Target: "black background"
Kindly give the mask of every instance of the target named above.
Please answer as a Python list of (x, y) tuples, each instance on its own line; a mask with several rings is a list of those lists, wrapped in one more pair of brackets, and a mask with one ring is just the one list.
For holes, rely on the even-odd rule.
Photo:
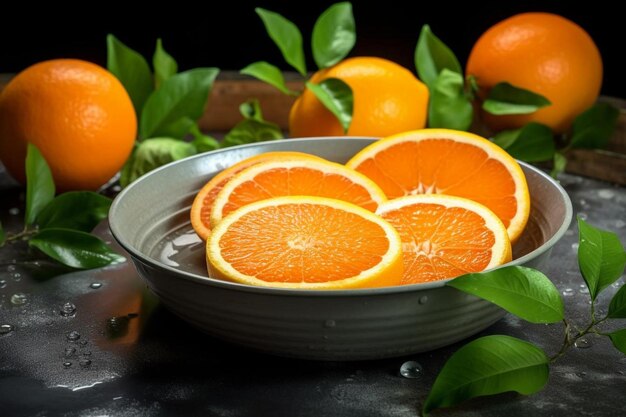
[[(303, 33), (309, 70), (315, 69), (310, 54), (310, 34), (316, 17), (334, 1), (223, 1), (194, 5), (184, 2), (154, 2), (150, 5), (127, 1), (123, 3), (84, 2), (77, 5), (53, 4), (38, 7), (31, 4), (4, 4), (0, 27), (0, 73), (16, 72), (37, 61), (62, 57), (80, 58), (106, 65), (106, 33), (112, 33), (125, 43), (148, 57), (152, 55), (156, 38), (161, 36), (165, 47), (178, 61), (181, 70), (202, 66), (216, 66), (226, 70), (237, 70), (256, 60), (266, 60), (285, 69), (289, 69), (265, 32), (262, 23), (254, 11), (255, 5), (281, 13), (297, 24)], [(509, 16), (525, 11), (546, 11), (563, 15), (585, 28), (596, 42), (603, 56), (605, 72), (602, 93), (608, 95), (626, 98), (626, 85), (623, 81), (622, 56), (624, 49), (624, 18), (610, 1), (577, 2), (561, 1), (488, 2), (406, 1), (357, 1), (352, 1), (357, 28), (357, 44), (350, 55), (368, 55), (386, 57), (414, 70), (413, 52), (422, 25), (428, 23), (436, 34), (450, 46), (464, 64), (474, 42), (488, 27)]]

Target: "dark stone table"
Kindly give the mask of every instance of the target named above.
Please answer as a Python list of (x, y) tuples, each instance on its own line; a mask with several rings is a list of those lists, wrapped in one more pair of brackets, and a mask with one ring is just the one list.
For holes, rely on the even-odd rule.
[[(26, 242), (15, 242), (0, 248), (0, 325), (11, 325), (13, 330), (0, 336), (0, 416), (127, 416), (194, 415), (231, 417), (244, 416), (331, 416), (388, 417), (417, 416), (435, 377), (445, 362), (464, 342), (431, 352), (387, 360), (352, 362), (314, 362), (280, 358), (245, 350), (204, 335), (162, 307), (137, 276), (132, 265), (127, 263), (105, 269), (75, 272), (58, 266), (28, 248)], [(584, 347), (573, 348), (551, 368), (550, 381), (544, 390), (528, 398), (511, 393), (471, 401), (457, 408), (437, 411), (433, 415), (496, 416), (626, 416), (626, 357), (611, 346), (609, 339), (591, 336)], [(576, 213), (595, 225), (618, 233), (622, 242), (626, 242), (626, 189), (590, 179), (564, 175), (561, 181), (571, 196)], [(555, 248), (546, 272), (564, 295), (567, 316), (582, 327), (588, 317), (589, 299), (578, 271), (576, 256), (577, 229), (574, 223)], [(503, 333), (539, 344), (550, 356), (559, 349), (563, 335), (563, 325), (531, 325), (509, 315), (477, 336)], [(24, 192), (0, 170), (0, 218), (6, 230), (17, 231), (22, 229)], [(421, 377), (410, 380), (399, 375), (400, 366), (411, 359), (423, 365)], [(623, 277), (600, 297), (599, 309), (606, 312), (607, 302), (623, 281)], [(75, 305), (75, 312), (65, 316), (60, 312), (67, 301)], [(105, 224), (96, 232), (106, 237), (108, 232)], [(611, 325), (626, 327), (626, 319)]]

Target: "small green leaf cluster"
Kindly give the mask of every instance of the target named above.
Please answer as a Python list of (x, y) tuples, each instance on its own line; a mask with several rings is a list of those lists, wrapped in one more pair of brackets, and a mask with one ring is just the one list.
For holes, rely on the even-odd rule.
[[(336, 64), (346, 57), (355, 45), (356, 40), (355, 23), (352, 11), (352, 5), (348, 2), (340, 2), (332, 5), (319, 16), (314, 25), (311, 41), (311, 47), (314, 60), (319, 69), (327, 68)], [(279, 49), (285, 61), (306, 79), (307, 71), (301, 31), (294, 23), (277, 13), (261, 8), (254, 9), (263, 22), (267, 33)], [(348, 131), (352, 119), (353, 109), (353, 94), (351, 88), (342, 80), (335, 78), (328, 78), (316, 84), (310, 81), (306, 81), (305, 85), (338, 120), (343, 128), (344, 132)], [(282, 73), (278, 67), (265, 61), (257, 61), (243, 68), (240, 73), (252, 76), (273, 86), (283, 93), (296, 96), (298, 92), (290, 90)]]
[(63, 193), (55, 197), (55, 186), (49, 166), (36, 146), (28, 144), (26, 161), (26, 176), (27, 180), (26, 191), (25, 230), (14, 235), (6, 235), (0, 226), (0, 247), (7, 240), (27, 239), (30, 246), (39, 250), (62, 264), (73, 268), (90, 269), (122, 262), (126, 259), (114, 251), (103, 241), (90, 233), (97, 224), (107, 217), (111, 203), (110, 199), (94, 192), (78, 191)]
[[(161, 165), (201, 152), (215, 149), (219, 146), (216, 140), (201, 133), (196, 121), (203, 115), (215, 78), (220, 71), (216, 68), (197, 68), (178, 73), (178, 63), (163, 47), (162, 42), (158, 38), (152, 61), (154, 71), (153, 75), (146, 60), (137, 52), (125, 45), (111, 34), (107, 36), (107, 67), (121, 82), (132, 100), (138, 119), (138, 138), (131, 156), (123, 167), (120, 180), (121, 185), (125, 186), (147, 172)], [(183, 141), (189, 136), (194, 137), (192, 142)]]
[(437, 378), (423, 406), (424, 415), (438, 408), (453, 406), (471, 398), (513, 391), (526, 395), (532, 394), (542, 389), (548, 381), (550, 363), (558, 359), (579, 339), (591, 333), (608, 337), (619, 351), (626, 354), (626, 328), (609, 332), (601, 330), (599, 325), (610, 319), (626, 318), (626, 285), (622, 286), (610, 302), (607, 314), (603, 317), (596, 317), (595, 306), (597, 296), (623, 275), (626, 262), (626, 251), (615, 234), (594, 227), (579, 218), (579, 239), (578, 260), (581, 273), (588, 288), (591, 299), (590, 310), (590, 322), (579, 330), (564, 317), (564, 305), (559, 291), (545, 275), (534, 269), (517, 266), (510, 266), (482, 273), (467, 274), (450, 281), (447, 285), (469, 294), (488, 300), (529, 323), (564, 323), (564, 341), (559, 351), (549, 358), (542, 349), (531, 343), (506, 335), (491, 335), (474, 340), (457, 351), (446, 363)]
[[(423, 25), (415, 51), (415, 63), (419, 77), (428, 86), (430, 94), (428, 121), (428, 127), (467, 130), (474, 124), (475, 109), (479, 107), (485, 112), (496, 115), (530, 114), (552, 103), (540, 94), (515, 86), (507, 82), (502, 82), (492, 87), (484, 99), (478, 96), (477, 80), (469, 73), (465, 78), (460, 64), (454, 53), (433, 33), (428, 25)], [(519, 129), (502, 131), (493, 137), (493, 141), (514, 157), (529, 162), (553, 161), (553, 176), (565, 170), (566, 162), (565, 154), (569, 149), (583, 148), (590, 149), (605, 148), (616, 126), (619, 110), (608, 103), (598, 103), (581, 114), (574, 120), (571, 131), (562, 137), (556, 137), (549, 127), (539, 123), (531, 122)]]

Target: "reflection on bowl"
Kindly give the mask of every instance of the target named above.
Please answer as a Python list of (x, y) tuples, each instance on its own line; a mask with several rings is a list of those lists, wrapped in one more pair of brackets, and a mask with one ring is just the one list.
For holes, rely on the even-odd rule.
[[(249, 145), (216, 151), (178, 161), (149, 173), (120, 193), (111, 207), (109, 219), (113, 235), (128, 252), (140, 275), (170, 310), (209, 334), (246, 347), (278, 355), (320, 360), (357, 360), (399, 356), (430, 350), (461, 340), (486, 328), (504, 315), (503, 310), (487, 302), (445, 286), (445, 281), (377, 289), (318, 291), (251, 287), (209, 278), (206, 271), (203, 243), (195, 235), (189, 221), (189, 210), (196, 192), (216, 173), (238, 161), (259, 153), (281, 150), (307, 152), (338, 162), (344, 162), (374, 140), (365, 138), (314, 138), (282, 140)], [(572, 216), (571, 202), (563, 189), (547, 175), (528, 165), (522, 164), (530, 189), (532, 209), (528, 226), (514, 247), (514, 264), (541, 268), (547, 261), (552, 247), (566, 231)]]

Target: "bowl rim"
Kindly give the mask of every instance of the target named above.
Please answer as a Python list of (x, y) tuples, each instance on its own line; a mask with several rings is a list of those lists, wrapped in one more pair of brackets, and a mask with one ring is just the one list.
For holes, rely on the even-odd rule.
[[(164, 270), (176, 277), (204, 285), (245, 292), (269, 295), (294, 296), (309, 296), (340, 297), (386, 295), (406, 293), (435, 289), (445, 287), (453, 278), (424, 283), (374, 288), (335, 290), (317, 290), (251, 286), (199, 275), (172, 267), (152, 258), (128, 244), (121, 238), (122, 234), (113, 220), (122, 200), (143, 181), (148, 181), (150, 177), (179, 164), (187, 163), (192, 160), (206, 158), (216, 154), (242, 149), (258, 147), (269, 143), (278, 144), (302, 141), (357, 140), (367, 139), (371, 140), (380, 139), (375, 137), (350, 136), (334, 137), (291, 138), (245, 144), (206, 152), (171, 162), (147, 173), (122, 190), (115, 198), (110, 208), (108, 217), (111, 234), (119, 245), (134, 258), (145, 264)], [(561, 239), (570, 226), (573, 215), (573, 209), (570, 197), (562, 186), (548, 174), (526, 162), (515, 160), (522, 166), (534, 172), (545, 180), (558, 191), (564, 201), (565, 211), (563, 221), (554, 235), (539, 247), (525, 255), (493, 269), (497, 269), (507, 266), (519, 265), (548, 251)]]

